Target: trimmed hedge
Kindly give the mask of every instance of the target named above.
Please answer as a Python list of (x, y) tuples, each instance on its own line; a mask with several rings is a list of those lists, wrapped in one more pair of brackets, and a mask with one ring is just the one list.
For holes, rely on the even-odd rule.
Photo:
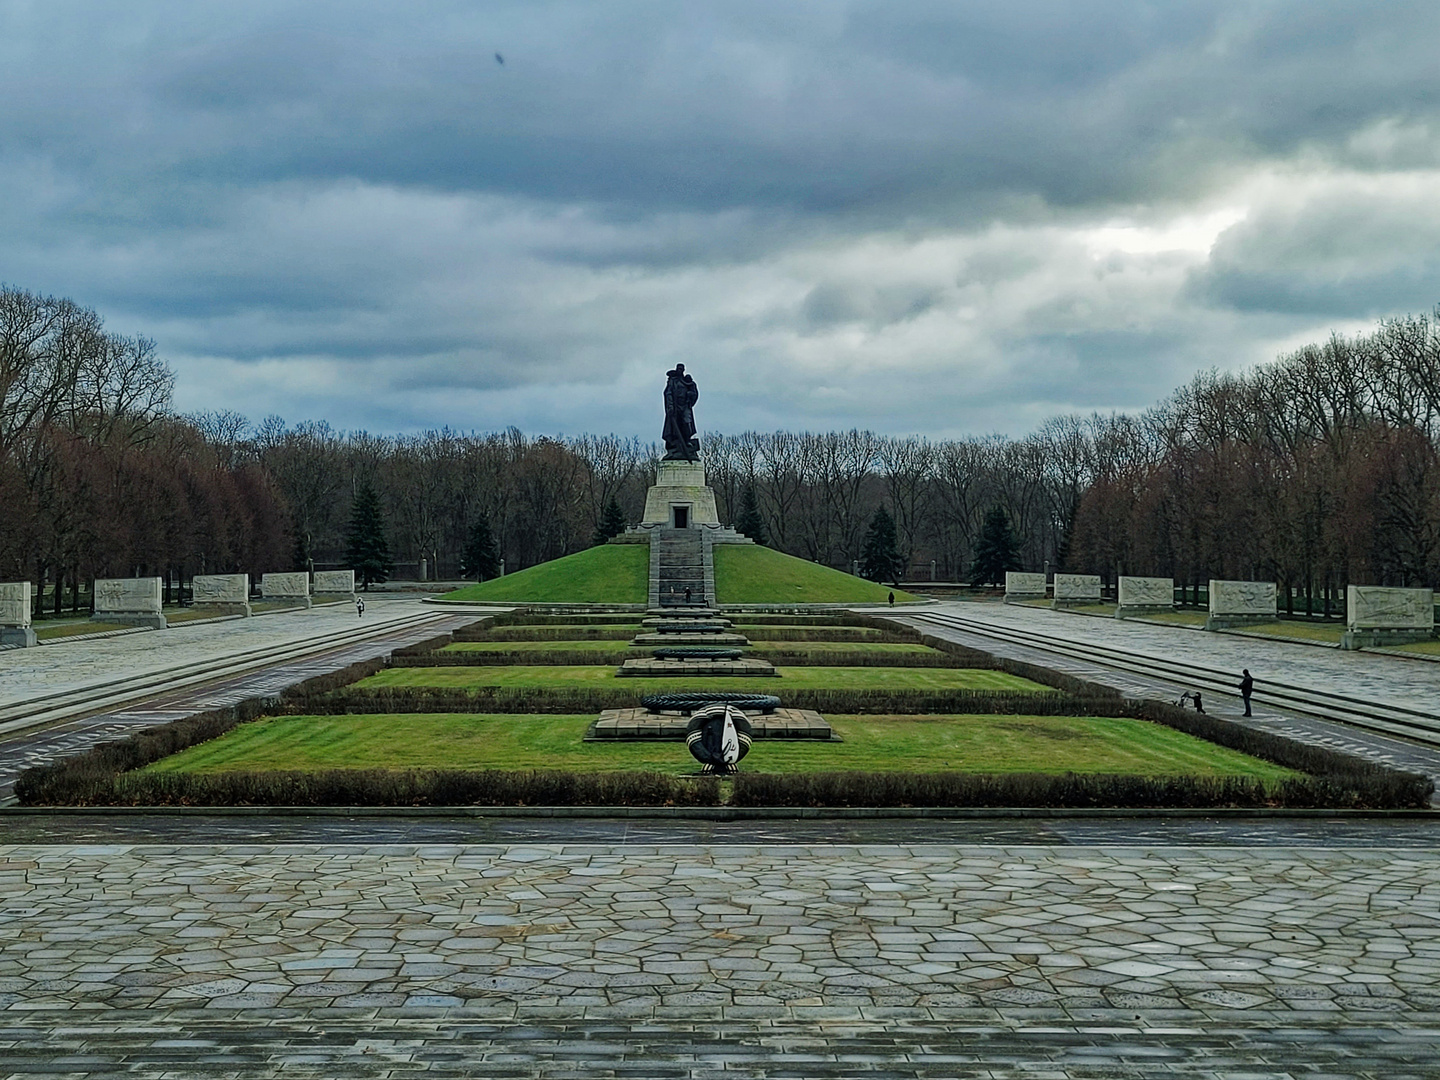
[(738, 624), (733, 632), (742, 634), (752, 640), (805, 642), (810, 641), (888, 643), (918, 643), (921, 635), (913, 632), (907, 633), (897, 631), (893, 628), (874, 633), (862, 627), (826, 627), (814, 628), (774, 627), (747, 627)]
[(628, 641), (641, 632), (641, 628), (637, 625), (623, 628), (580, 626), (554, 627), (538, 626), (502, 626), (476, 632), (458, 631), (454, 633), (454, 642), (586, 640), (605, 640)]
[(111, 805), (300, 806), (712, 806), (720, 804), (719, 782), (712, 778), (685, 780), (648, 772), (580, 773), (557, 771), (509, 771), (343, 769), (312, 772), (253, 772), (129, 774), (112, 778)]
[(399, 663), (395, 666), (404, 667), (496, 666), (618, 666), (626, 660), (650, 655), (651, 647), (633, 647), (626, 651), (536, 650), (435, 652), (414, 656), (397, 652), (393, 654)]
[(1360, 774), (1304, 777), (1270, 783), (1244, 777), (1140, 777), (1119, 775), (914, 773), (737, 774), (733, 780), (731, 804), (738, 807), (994, 807), (1261, 808), (1265, 807), (1381, 809), (1423, 807), (1414, 792), (1383, 777)]
[(494, 626), (520, 626), (575, 625), (579, 624), (600, 626), (611, 624), (639, 626), (643, 617), (635, 613), (599, 613), (551, 614), (516, 611), (514, 612), (498, 613), (492, 617)]

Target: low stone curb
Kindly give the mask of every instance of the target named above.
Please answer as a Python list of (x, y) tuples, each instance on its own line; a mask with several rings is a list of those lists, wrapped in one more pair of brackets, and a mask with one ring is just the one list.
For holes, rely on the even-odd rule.
[(0, 807), (0, 820), (7, 816), (165, 816), (404, 817), (625, 818), (687, 819), (721, 821), (808, 819), (1100, 819), (1164, 818), (1169, 819), (1254, 819), (1440, 820), (1436, 810), (1385, 810), (1256, 808), (1112, 808), (834, 807), (639, 807), (617, 806), (505, 807), (448, 806), (444, 807), (306, 806), (92, 806), (26, 807), (10, 805)]

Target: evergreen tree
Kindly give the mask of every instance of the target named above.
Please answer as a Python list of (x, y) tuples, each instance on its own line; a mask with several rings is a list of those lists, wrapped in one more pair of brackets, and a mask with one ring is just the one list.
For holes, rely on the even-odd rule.
[(347, 533), (349, 564), (366, 590), (371, 583), (384, 583), (393, 569), (380, 500), (372, 484), (367, 480), (362, 485), (355, 498)]
[(876, 582), (885, 581), (898, 582), (904, 568), (901, 563), (894, 520), (882, 504), (874, 514), (867, 530), (861, 557), (861, 571), (863, 576)]
[(753, 484), (747, 484), (744, 490), (739, 515), (735, 525), (736, 530), (760, 545), (768, 545), (768, 539), (762, 517), (759, 510), (757, 497)]
[(477, 581), (482, 581), (497, 577), (500, 571), (500, 558), (498, 546), (493, 534), (488, 515), (482, 510), (479, 514), (468, 535), (466, 546), (462, 554), (464, 574), (475, 574)]
[(624, 514), (613, 494), (605, 507), (601, 520), (592, 537), (592, 543), (597, 545), (605, 543), (624, 532), (628, 524)]
[(1004, 510), (996, 505), (987, 514), (976, 542), (970, 576), (972, 585), (1003, 582), (1005, 571), (1019, 569), (1019, 545)]

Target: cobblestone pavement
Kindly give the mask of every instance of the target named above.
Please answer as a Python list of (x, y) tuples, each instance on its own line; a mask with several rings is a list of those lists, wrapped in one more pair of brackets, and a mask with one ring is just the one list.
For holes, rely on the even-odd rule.
[(1440, 849), (741, 845), (6, 846), (0, 852), (0, 1076), (392, 1076), (424, 1071), (449, 1076), (1385, 1076), (1440, 1076)]

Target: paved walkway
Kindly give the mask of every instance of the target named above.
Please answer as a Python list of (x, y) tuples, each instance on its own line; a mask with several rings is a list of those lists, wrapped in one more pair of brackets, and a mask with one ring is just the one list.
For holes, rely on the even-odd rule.
[(0, 847), (0, 1076), (391, 1076), (421, 1071), (449, 1076), (1012, 1076), (1297, 1075), (1437, 1076), (1440, 1029), (1440, 851), (1143, 847), (777, 846), (113, 846)]

